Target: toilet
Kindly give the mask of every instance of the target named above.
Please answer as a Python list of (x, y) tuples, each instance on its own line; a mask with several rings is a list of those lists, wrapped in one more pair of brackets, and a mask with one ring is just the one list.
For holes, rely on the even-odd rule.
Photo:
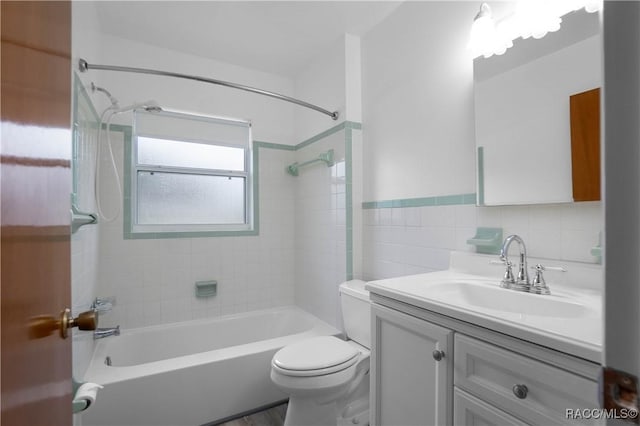
[(364, 287), (366, 282), (358, 280), (344, 282), (339, 287), (341, 305), (347, 341), (333, 336), (320, 336), (307, 339), (284, 347), (275, 354), (272, 360), (271, 379), (278, 388), (290, 396), (284, 426), (337, 426), (358, 424), (365, 425), (369, 424), (369, 363), (371, 342), (369, 293)]

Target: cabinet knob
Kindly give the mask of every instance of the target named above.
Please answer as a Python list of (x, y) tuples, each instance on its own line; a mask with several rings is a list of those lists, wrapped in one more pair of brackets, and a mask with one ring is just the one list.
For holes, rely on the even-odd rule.
[(528, 393), (528, 389), (526, 385), (522, 384), (515, 384), (512, 389), (515, 396), (520, 399), (524, 399), (526, 398)]
[(434, 350), (432, 354), (433, 358), (437, 361), (441, 361), (445, 356), (445, 355), (444, 351), (440, 350)]

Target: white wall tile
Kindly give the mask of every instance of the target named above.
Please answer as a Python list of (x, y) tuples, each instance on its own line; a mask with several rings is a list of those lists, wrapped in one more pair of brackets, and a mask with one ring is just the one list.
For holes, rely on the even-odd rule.
[(381, 226), (388, 226), (392, 225), (392, 209), (383, 208), (378, 210), (378, 221)]
[(421, 227), (421, 212), (419, 208), (416, 207), (404, 208), (405, 225), (409, 227)]
[[(346, 198), (343, 180), (344, 172), (345, 136), (345, 131), (339, 131), (296, 152), (296, 160), (304, 161), (332, 148), (337, 161), (335, 165), (329, 168), (320, 164), (301, 169), (299, 176), (294, 179), (295, 189), (295, 295), (296, 304), (327, 322), (339, 326), (341, 317), (336, 309), (338, 302), (338, 286), (346, 277)], [(378, 222), (375, 213), (366, 220), (370, 222)], [(390, 214), (381, 219), (391, 224), (392, 218)], [(360, 216), (354, 223), (364, 220), (361, 209)], [(336, 194), (333, 199), (326, 195)]]
[(525, 232), (529, 229), (530, 221), (530, 210), (528, 206), (507, 206), (501, 208), (502, 212), (502, 227), (510, 230), (509, 233), (521, 233)]
[[(405, 209), (405, 222), (405, 226), (385, 226), (373, 224), (364, 227), (363, 274), (367, 279), (378, 279), (425, 271), (447, 269), (449, 255), (452, 250), (475, 251), (475, 247), (468, 245), (466, 241), (475, 235), (477, 226), (503, 228), (504, 237), (516, 233), (524, 239), (530, 256), (550, 259), (551, 263), (562, 264), (563, 260), (590, 262), (598, 261), (590, 253), (590, 249), (598, 244), (598, 236), (603, 226), (601, 202), (560, 205), (477, 207), (472, 205), (423, 207), (419, 208), (422, 227), (409, 226), (406, 218), (414, 214), (412, 208)], [(509, 251), (513, 254), (518, 252), (514, 245)], [(372, 209), (380, 212), (392, 209)]]
[(390, 209), (391, 213), (391, 225), (394, 226), (403, 226), (405, 225), (404, 216), (404, 209), (400, 208), (392, 208)]
[[(536, 230), (529, 233), (526, 237), (522, 236), (527, 246), (528, 254), (532, 256), (555, 259), (559, 259), (563, 258), (562, 251), (562, 233), (554, 230)], [(518, 253), (518, 247), (512, 247), (509, 253)]]
[(467, 241), (475, 236), (476, 232), (476, 227), (456, 227), (455, 232), (456, 232), (455, 239), (456, 237), (455, 246), (455, 251), (474, 251), (474, 247), (468, 244)]
[(455, 226), (455, 206), (429, 206), (421, 208), (422, 212), (422, 217), (421, 219), (423, 227), (451, 227)]
[(363, 211), (364, 213), (364, 225), (371, 225), (373, 226), (378, 225), (379, 217), (379, 209), (367, 209)]
[(477, 227), (502, 227), (502, 211), (500, 207), (478, 207), (476, 211)]
[(477, 223), (476, 214), (477, 214), (477, 210), (476, 206), (472, 205), (461, 205), (455, 207), (455, 226), (459, 228), (465, 227), (468, 228), (475, 228)]

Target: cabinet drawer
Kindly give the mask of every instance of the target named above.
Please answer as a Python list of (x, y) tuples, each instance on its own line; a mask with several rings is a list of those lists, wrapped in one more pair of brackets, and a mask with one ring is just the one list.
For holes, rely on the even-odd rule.
[[(565, 418), (567, 409), (588, 408), (598, 408), (597, 393), (598, 387), (596, 382), (516, 353), (496, 347), (464, 335), (455, 334), (454, 385), (533, 425), (576, 424)], [(514, 389), (518, 384), (522, 391), (526, 385), (526, 394), (520, 394), (520, 398), (516, 396)]]
[(455, 386), (454, 388), (454, 426), (502, 426), (506, 425), (519, 426), (527, 426), (527, 424), (496, 408), (476, 398)]

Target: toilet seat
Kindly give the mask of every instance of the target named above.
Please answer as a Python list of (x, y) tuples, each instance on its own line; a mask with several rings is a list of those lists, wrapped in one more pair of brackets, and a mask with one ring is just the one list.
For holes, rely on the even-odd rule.
[(272, 361), (272, 366), (274, 370), (284, 375), (298, 377), (318, 376), (332, 374), (346, 369), (357, 363), (361, 351), (344, 341), (332, 336), (319, 336), (286, 346), (275, 354)]

